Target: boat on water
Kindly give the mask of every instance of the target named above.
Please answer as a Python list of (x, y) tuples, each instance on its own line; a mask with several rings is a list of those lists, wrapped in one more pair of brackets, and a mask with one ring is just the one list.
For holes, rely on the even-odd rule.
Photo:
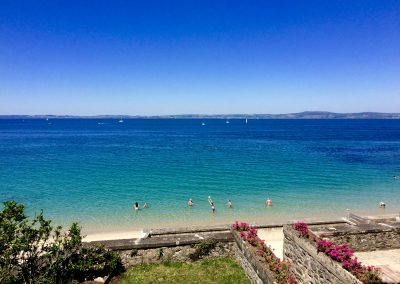
[(231, 122), (228, 120), (226, 120), (226, 124), (229, 124)]
[(204, 126), (206, 125), (203, 121), (201, 125)]
[(246, 117), (245, 121), (246, 125), (248, 123), (248, 119)]
[(117, 122), (122, 123), (124, 122), (123, 119), (121, 119)]

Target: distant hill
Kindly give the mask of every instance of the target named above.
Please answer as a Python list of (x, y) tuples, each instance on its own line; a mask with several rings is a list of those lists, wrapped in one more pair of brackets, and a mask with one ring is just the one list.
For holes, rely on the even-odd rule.
[(80, 118), (93, 119), (93, 118), (100, 119), (115, 119), (140, 118), (155, 119), (159, 118), (170, 119), (189, 119), (187, 118), (196, 119), (242, 119), (246, 118), (251, 119), (400, 119), (400, 113), (388, 113), (370, 112), (348, 113), (338, 113), (322, 111), (306, 111), (298, 113), (278, 114), (222, 114), (210, 115), (194, 114), (172, 115), (145, 116), (123, 115), (108, 115), (86, 116), (58, 115), (0, 115), (0, 119), (76, 119)]

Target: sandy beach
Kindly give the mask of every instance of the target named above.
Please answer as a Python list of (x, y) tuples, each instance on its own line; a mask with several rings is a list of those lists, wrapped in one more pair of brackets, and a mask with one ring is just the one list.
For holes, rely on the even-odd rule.
[(133, 231), (113, 232), (93, 233), (86, 235), (83, 239), (84, 242), (88, 242), (105, 240), (109, 240), (126, 239), (141, 238), (145, 236), (145, 233), (141, 230), (135, 230), (137, 231)]

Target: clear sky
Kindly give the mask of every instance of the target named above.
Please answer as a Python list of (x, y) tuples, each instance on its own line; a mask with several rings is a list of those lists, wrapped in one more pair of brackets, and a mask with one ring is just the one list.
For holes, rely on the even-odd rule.
[(143, 115), (201, 113), (208, 114), (225, 113), (284, 113), (317, 110), (341, 112), (376, 111), (385, 112), (400, 112), (400, 0), (288, 1), (187, 1), (31, 1), (1, 0), (0, 5), (0, 114), (68, 114), (81, 115), (120, 114)]

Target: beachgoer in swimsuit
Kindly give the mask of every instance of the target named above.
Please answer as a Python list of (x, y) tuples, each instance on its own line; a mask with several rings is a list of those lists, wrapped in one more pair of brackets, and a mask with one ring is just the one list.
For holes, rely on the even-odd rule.
[(227, 207), (229, 208), (233, 208), (231, 207), (233, 206), (231, 200), (229, 199), (227, 203)]
[(142, 207), (143, 208), (148, 208), (148, 206), (146, 202), (145, 202)]
[(188, 202), (188, 206), (191, 207), (193, 206), (193, 202), (191, 198), (190, 198)]
[(268, 193), (268, 197), (266, 203), (266, 204), (268, 207), (272, 205), (272, 199), (271, 201), (270, 197)]
[(138, 202), (135, 202), (134, 206), (134, 210), (139, 210), (139, 206)]

